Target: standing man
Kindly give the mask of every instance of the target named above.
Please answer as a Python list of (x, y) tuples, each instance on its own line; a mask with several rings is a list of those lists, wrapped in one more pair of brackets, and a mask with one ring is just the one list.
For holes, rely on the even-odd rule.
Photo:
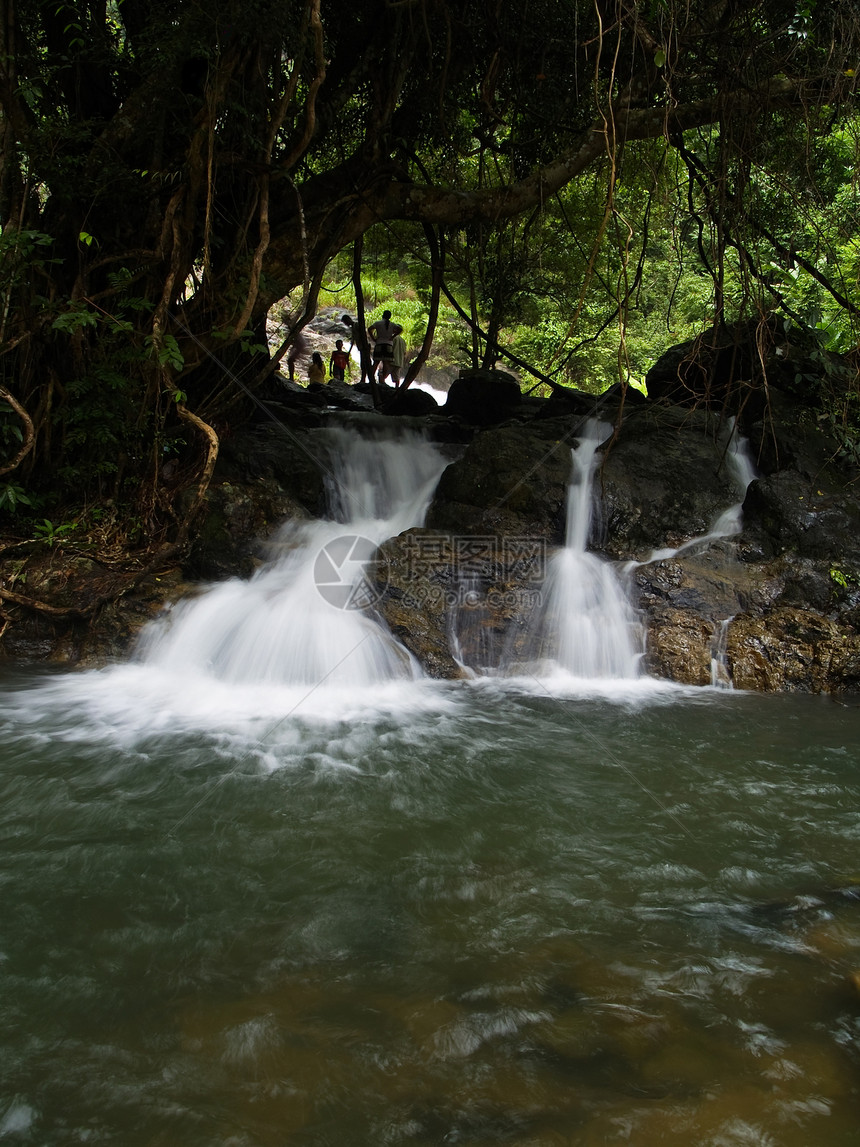
[(383, 314), (382, 319), (375, 322), (368, 328), (368, 333), (374, 342), (374, 348), (371, 372), (375, 375), (379, 367), (379, 383), (383, 382), (388, 375), (392, 375), (396, 387), (397, 381), (394, 375), (393, 346), (395, 337), (401, 334), (403, 329), (399, 324), (391, 322), (391, 312), (387, 309)]

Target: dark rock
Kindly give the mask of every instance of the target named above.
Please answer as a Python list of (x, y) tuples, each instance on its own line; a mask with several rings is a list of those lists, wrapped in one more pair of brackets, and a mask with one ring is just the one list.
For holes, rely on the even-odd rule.
[(707, 533), (718, 515), (742, 497), (729, 470), (725, 453), (726, 430), (719, 420), (704, 413), (674, 409), (647, 408), (630, 413), (622, 432), (608, 450), (598, 478), (602, 502), (606, 552), (617, 558), (646, 558), (653, 549), (677, 546), (687, 540)]
[(424, 391), (410, 388), (398, 390), (386, 400), (380, 409), (381, 413), (388, 416), (416, 416), (435, 415), (439, 413), (439, 406), (435, 399)]
[(669, 348), (647, 372), (645, 381), (649, 398), (653, 401), (667, 401), (677, 404), (711, 407), (719, 412), (733, 398), (732, 409), (738, 409), (744, 399), (749, 400), (752, 393), (752, 383), (757, 371), (759, 340), (771, 338), (768, 327), (761, 329), (757, 322), (713, 328), (690, 340)]
[(274, 374), (259, 396), (268, 409), (257, 411), (253, 421), (264, 422), (270, 419), (272, 410), (278, 415), (282, 412), (303, 413), (311, 409), (319, 410), (325, 406), (325, 399), (323, 394), (299, 384), (280, 374)]
[(571, 441), (550, 441), (529, 433), (527, 428), (507, 426), (488, 429), (476, 435), (459, 460), (447, 468), (443, 474), (427, 516), (427, 526), (455, 534), (529, 535), (560, 541), (563, 537), (567, 486), (571, 471)]
[(396, 392), (395, 388), (385, 383), (380, 383), (372, 384), (368, 381), (355, 383), (352, 387), (354, 393), (365, 397), (369, 402), (370, 408), (374, 408), (374, 390), (379, 399), (379, 407), (384, 406), (389, 400), (395, 396)]
[(322, 515), (325, 506), (323, 476), (328, 464), (328, 450), (324, 430), (298, 431), (285, 424), (269, 422), (236, 434), (225, 443), (219, 455), (213, 482), (227, 481), (240, 485), (268, 480), (274, 481), (283, 493), (311, 515)]
[(555, 387), (549, 398), (541, 400), (541, 406), (536, 412), (536, 416), (541, 419), (573, 416), (578, 415), (586, 418), (592, 411), (595, 405), (595, 396), (573, 389), (562, 387)]
[[(62, 547), (38, 547), (21, 564), (21, 572), (26, 572), (26, 586), (21, 586), (22, 597), (49, 605), (58, 612), (53, 615), (4, 601), (4, 612), (15, 621), (3, 635), (2, 656), (22, 661), (59, 663), (83, 668), (101, 665), (125, 656), (143, 626), (155, 617), (166, 601), (191, 589), (178, 567), (166, 568), (142, 578), (135, 578), (133, 569), (111, 570), (92, 560), (64, 551)], [(4, 563), (4, 573), (10, 573), (11, 563)]]
[(451, 384), (444, 409), (447, 415), (460, 418), (471, 425), (480, 426), (495, 425), (508, 419), (521, 405), (522, 395), (519, 385), (511, 374), (498, 370), (473, 370), (461, 372), (460, 377)]
[(373, 401), (369, 395), (359, 390), (358, 386), (353, 386), (347, 383), (332, 379), (325, 383), (310, 383), (308, 387), (309, 392), (320, 397), (324, 405), (343, 410), (360, 411), (373, 409)]
[(795, 398), (777, 391), (771, 391), (767, 408), (762, 417), (754, 421), (744, 418), (742, 424), (743, 432), (747, 437), (758, 469), (764, 476), (785, 470), (792, 470), (818, 484), (844, 485), (854, 460), (845, 455), (826, 422), (819, 421), (814, 412)]
[(774, 555), (790, 552), (800, 556), (823, 558), (835, 562), (860, 563), (860, 507), (850, 486), (835, 490), (822, 474), (814, 481), (793, 470), (786, 470), (760, 478), (750, 485), (743, 506), (745, 534), (757, 538), (767, 554)]
[(390, 540), (381, 547), (375, 573), (371, 571), (382, 592), (377, 609), (393, 634), (415, 657), (431, 678), (456, 679), (466, 675), (451, 652), (448, 624), (448, 614), (453, 586), (444, 562), (437, 560), (437, 540), (434, 532), (415, 529)]
[(667, 350), (645, 375), (648, 397), (652, 400), (706, 408), (716, 412), (739, 414), (749, 423), (769, 415), (775, 392), (797, 397), (807, 410), (823, 409), (835, 396), (847, 394), (856, 385), (857, 369), (849, 358), (821, 349), (814, 332), (785, 329), (784, 325), (771, 317), (711, 328), (695, 338)]
[(274, 480), (261, 480), (249, 485), (234, 485), (228, 482), (213, 483), (207, 491), (197, 530), (184, 566), (185, 575), (194, 579), (213, 581), (235, 576), (248, 578), (260, 564), (262, 542), (286, 518), (301, 519), (309, 516), (304, 507), (284, 492)]
[(710, 546), (701, 554), (682, 553), (673, 558), (647, 565), (636, 570), (635, 582), (640, 606), (648, 605), (658, 608), (669, 607), (711, 622), (734, 615), (749, 607), (757, 588), (749, 570), (733, 560), (730, 542)]

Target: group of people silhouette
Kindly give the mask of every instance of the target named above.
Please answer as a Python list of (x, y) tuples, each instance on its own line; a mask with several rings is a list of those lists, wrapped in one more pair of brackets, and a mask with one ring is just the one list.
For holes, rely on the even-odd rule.
[[(344, 349), (344, 339), (337, 339), (327, 366), (320, 351), (312, 352), (307, 373), (308, 383), (324, 383), (328, 380), (345, 382), (353, 348), (357, 348), (362, 366), (362, 381), (365, 375), (365, 362), (370, 361), (370, 381), (382, 384), (389, 380), (395, 389), (400, 385), (405, 367), (406, 349), (402, 325), (392, 321), (391, 310), (384, 310), (382, 317), (367, 326), (367, 334), (373, 342), (372, 356), (356, 321), (346, 314), (341, 316), (341, 320), (351, 333), (349, 347)], [(287, 360), (290, 381), (294, 381), (296, 364), (307, 352), (307, 340), (303, 332), (298, 332), (290, 349)]]

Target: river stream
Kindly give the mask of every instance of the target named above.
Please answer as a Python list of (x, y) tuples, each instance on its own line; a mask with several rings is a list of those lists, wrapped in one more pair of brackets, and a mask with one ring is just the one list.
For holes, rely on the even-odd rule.
[[(82, 674), (4, 667), (0, 697), (0, 1141), (52, 1147), (80, 1143), (151, 1147), (381, 1147), (386, 1144), (667, 1145), (671, 1147), (854, 1147), (860, 1111), (860, 707), (832, 699), (682, 688), (630, 674), (588, 676), (562, 662), (454, 682), (430, 681), (386, 635), (372, 658), (361, 612), (341, 608), (321, 662), (307, 656), (316, 627), (298, 626), (298, 650), (285, 654), (289, 625), (277, 602), (304, 578), (295, 564), (308, 537), (287, 545), (254, 582), (221, 586), (155, 627), (129, 663)], [(368, 533), (392, 510), (370, 501), (347, 524)], [(422, 490), (434, 477), (413, 448), (410, 465)], [(360, 673), (337, 672), (360, 644)], [(266, 601), (279, 655), (268, 650)]]

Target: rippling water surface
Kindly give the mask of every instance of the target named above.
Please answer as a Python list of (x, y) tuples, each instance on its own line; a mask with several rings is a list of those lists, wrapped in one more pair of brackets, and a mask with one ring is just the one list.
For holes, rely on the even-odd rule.
[(828, 700), (663, 688), (644, 680), (594, 691), (571, 681), (410, 682), (337, 692), (193, 685), (148, 666), (130, 665), (98, 673), (32, 677), (6, 670), (0, 707), (0, 886), (0, 1139), (9, 1143), (163, 1145), (565, 1144), (854, 1145), (860, 1117), (860, 710)]

